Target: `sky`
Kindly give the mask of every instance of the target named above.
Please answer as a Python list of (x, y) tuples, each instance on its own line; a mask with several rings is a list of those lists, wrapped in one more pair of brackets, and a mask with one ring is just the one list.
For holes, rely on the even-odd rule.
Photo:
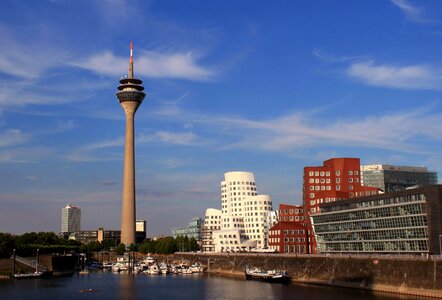
[(442, 0), (353, 0), (266, 1), (236, 0), (214, 1), (58, 0), (46, 1), (2, 0), (0, 16), (0, 232), (61, 231), (61, 209), (69, 203), (82, 208), (81, 228), (85, 230), (120, 229), (125, 123), (125, 115), (115, 96), (119, 79), (128, 73), (129, 43), (134, 42), (134, 72), (143, 82), (147, 95), (135, 117), (137, 218), (147, 220), (148, 236), (171, 235), (171, 228), (185, 226), (192, 217), (204, 217), (205, 208), (221, 208), (220, 183), (227, 171), (249, 171), (255, 174), (258, 193), (271, 195), (275, 210), (280, 203), (301, 204), (303, 167), (321, 165), (324, 160), (335, 157), (359, 157), (362, 164), (385, 164), (425, 166), (442, 177)]

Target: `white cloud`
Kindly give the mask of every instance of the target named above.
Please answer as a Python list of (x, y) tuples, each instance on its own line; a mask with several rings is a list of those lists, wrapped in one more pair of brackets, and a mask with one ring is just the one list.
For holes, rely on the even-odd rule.
[[(217, 149), (257, 149), (265, 151), (292, 152), (301, 149), (308, 149), (325, 146), (338, 147), (358, 147), (393, 150), (402, 152), (421, 153), (434, 153), (434, 145), (442, 142), (442, 115), (431, 113), (431, 108), (426, 108), (387, 114), (369, 116), (363, 119), (351, 119), (331, 120), (326, 122), (313, 114), (300, 112), (272, 119), (258, 120), (217, 116), (200, 115), (177, 108), (164, 110), (168, 113), (163, 117), (178, 122), (185, 122), (191, 118), (195, 130), (205, 130), (208, 136), (223, 131), (222, 145), (217, 146)], [(215, 145), (220, 142), (212, 141), (209, 145)], [(175, 116), (169, 115), (173, 111), (177, 112)], [(419, 138), (419, 143), (414, 142)]]
[(21, 130), (17, 129), (10, 129), (0, 133), (0, 147), (7, 147), (19, 145), (25, 143), (28, 139), (29, 141), (29, 135), (23, 133)]
[(423, 9), (419, 8), (407, 0), (389, 0), (400, 9), (408, 19), (414, 22), (421, 22), (425, 21), (422, 10)]
[[(175, 78), (193, 80), (205, 80), (210, 79), (215, 75), (214, 72), (205, 67), (199, 66), (191, 52), (183, 53), (162, 53), (151, 51), (141, 51), (141, 56), (135, 57), (134, 68), (134, 73), (138, 76), (142, 77), (165, 78)], [(128, 66), (128, 57), (117, 57), (112, 53), (108, 51), (91, 56), (84, 61), (80, 62), (73, 62), (72, 65), (95, 72), (102, 75), (119, 76), (127, 74)]]
[(376, 64), (373, 60), (355, 63), (349, 66), (346, 71), (346, 75), (369, 85), (405, 89), (417, 89), (438, 90), (442, 89), (442, 70), (437, 68), (432, 67), (425, 65), (414, 65), (402, 66), (384, 65)]

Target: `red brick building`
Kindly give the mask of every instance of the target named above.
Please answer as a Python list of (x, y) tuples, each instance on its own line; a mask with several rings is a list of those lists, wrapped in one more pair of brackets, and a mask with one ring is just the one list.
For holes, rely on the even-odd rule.
[(303, 204), (310, 214), (319, 213), (319, 204), (324, 203), (332, 202), (338, 199), (343, 199), (378, 194), (379, 189), (374, 187), (361, 186), (360, 169), (360, 158), (333, 158), (323, 162), (323, 166), (312, 166), (304, 168), (303, 183)]
[(269, 248), (275, 250), (280, 253), (310, 253), (311, 251), (309, 236), (311, 228), (309, 226), (308, 216), (304, 206), (294, 205), (280, 204), (278, 214), (278, 223), (269, 229)]

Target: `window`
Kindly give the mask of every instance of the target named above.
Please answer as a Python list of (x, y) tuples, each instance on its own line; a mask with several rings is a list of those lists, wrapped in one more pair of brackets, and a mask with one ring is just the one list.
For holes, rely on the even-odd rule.
[(340, 185), (337, 185), (336, 188), (336, 190), (340, 190)]
[(336, 183), (340, 183), (340, 178), (336, 178)]
[(322, 170), (320, 173), (320, 176), (324, 176), (324, 172)]
[(310, 198), (314, 198), (315, 196), (315, 194), (314, 193), (310, 193)]
[(353, 175), (353, 171), (348, 171), (348, 175), (351, 175), (349, 176)]
[(336, 176), (340, 176), (340, 171), (336, 171)]
[(330, 176), (330, 172), (328, 170), (326, 173), (326, 176)]
[(309, 181), (309, 183), (314, 183), (314, 179), (312, 178), (310, 178)]
[(309, 176), (314, 176), (314, 172), (312, 171), (310, 171), (309, 174)]
[(351, 184), (353, 182), (353, 178), (349, 178), (348, 180)]
[(358, 171), (354, 171), (354, 175), (359, 175), (359, 172)]
[(319, 176), (319, 172), (317, 171), (315, 171), (315, 176)]

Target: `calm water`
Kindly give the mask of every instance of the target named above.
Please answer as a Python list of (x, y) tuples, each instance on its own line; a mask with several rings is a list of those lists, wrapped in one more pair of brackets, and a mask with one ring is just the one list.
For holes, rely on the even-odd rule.
[[(242, 299), (307, 299), (311, 300), (346, 299), (394, 300), (401, 299), (419, 299), (409, 297), (373, 294), (362, 291), (306, 285), (291, 284), (287, 285), (273, 284), (222, 277), (208, 274), (131, 276), (127, 274), (96, 271), (87, 275), (58, 278), (10, 280), (0, 280), (0, 299), (123, 299)], [(93, 289), (97, 291), (90, 293), (81, 293), (85, 289)]]

